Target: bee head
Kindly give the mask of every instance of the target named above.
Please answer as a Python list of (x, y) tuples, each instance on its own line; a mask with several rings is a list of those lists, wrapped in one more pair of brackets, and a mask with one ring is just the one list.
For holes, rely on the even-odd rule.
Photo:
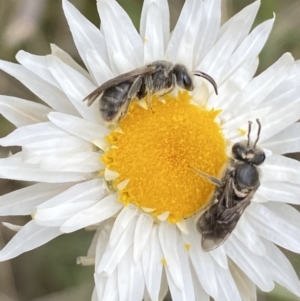
[(176, 80), (177, 85), (182, 88), (186, 90), (190, 91), (194, 90), (194, 87), (192, 79), (187, 69), (184, 65), (176, 64), (173, 68), (173, 73), (175, 74)]
[(259, 165), (263, 163), (265, 159), (265, 154), (263, 150), (259, 148), (255, 148), (253, 143), (251, 141), (248, 146), (248, 141), (244, 141), (236, 143), (232, 146), (232, 154), (234, 159), (248, 163), (248, 164)]
[(258, 119), (257, 118), (258, 128), (257, 138), (254, 143), (250, 140), (251, 126), (252, 122), (249, 121), (248, 136), (248, 140), (236, 143), (232, 146), (232, 154), (234, 159), (253, 165), (259, 165), (263, 163), (265, 159), (265, 155), (264, 151), (256, 146), (259, 139), (259, 137), (261, 129), (261, 125)]

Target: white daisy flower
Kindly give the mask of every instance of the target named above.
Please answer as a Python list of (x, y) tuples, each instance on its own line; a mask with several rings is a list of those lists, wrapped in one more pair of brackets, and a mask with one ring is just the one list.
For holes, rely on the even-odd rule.
[[(30, 186), (0, 197), (0, 215), (32, 215), (32, 220), (22, 227), (10, 224), (5, 225), (18, 232), (0, 252), (0, 260), (4, 261), (40, 246), (64, 233), (70, 233), (82, 228), (91, 228), (97, 230), (87, 256), (78, 258), (78, 263), (95, 265), (95, 289), (91, 300), (162, 300), (169, 288), (174, 301), (209, 300), (209, 296), (221, 301), (256, 300), (256, 286), (264, 292), (272, 291), (275, 281), (300, 297), (300, 283), (290, 263), (277, 246), (300, 253), (300, 214), (290, 204), (300, 204), (300, 163), (281, 154), (300, 151), (300, 126), (296, 121), (300, 119), (300, 63), (294, 61), (289, 53), (285, 54), (273, 65), (257, 76), (258, 56), (272, 29), (274, 18), (265, 22), (250, 30), (260, 4), (257, 0), (221, 26), (221, 0), (186, 0), (174, 31), (170, 35), (168, 0), (144, 0), (139, 34), (125, 12), (114, 0), (98, 0), (97, 5), (101, 21), (100, 30), (83, 17), (71, 3), (63, 0), (63, 8), (78, 51), (88, 71), (84, 70), (64, 51), (53, 45), (51, 55), (37, 56), (21, 51), (16, 55), (19, 65), (0, 60), (0, 68), (20, 81), (43, 101), (44, 105), (9, 96), (0, 96), (0, 112), (18, 128), (0, 141), (1, 146), (21, 145), (22, 151), (0, 161), (0, 178), (37, 182)], [(258, 118), (262, 125), (258, 144), (268, 157), (260, 167), (260, 186), (228, 239), (216, 249), (206, 252), (201, 249), (201, 235), (195, 227), (200, 214), (210, 202), (215, 186), (192, 170), (189, 165), (207, 174), (221, 179), (234, 143), (247, 140), (248, 122)], [(212, 85), (203, 78), (193, 77), (195, 89), (190, 92), (176, 88), (164, 96), (153, 94), (151, 111), (142, 102), (132, 101), (127, 116), (115, 127), (110, 127), (102, 120), (97, 101), (90, 108), (82, 100), (104, 82), (119, 75), (158, 60), (183, 64), (190, 70), (199, 70), (208, 74), (217, 82), (219, 94), (215, 94)], [(256, 140), (257, 125), (254, 121), (250, 139)]]

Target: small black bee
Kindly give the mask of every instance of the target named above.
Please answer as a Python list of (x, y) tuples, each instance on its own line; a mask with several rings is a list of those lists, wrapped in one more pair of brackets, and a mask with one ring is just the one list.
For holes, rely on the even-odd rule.
[[(127, 73), (118, 76), (104, 83), (85, 98), (86, 99), (89, 107), (96, 99), (99, 99), (99, 107), (102, 118), (107, 122), (112, 123), (116, 123), (121, 121), (126, 116), (131, 100), (136, 97), (139, 100), (146, 96), (148, 104), (151, 108), (151, 95), (158, 92), (160, 96), (172, 91), (176, 86), (176, 85), (191, 92), (194, 88), (192, 77), (185, 66), (180, 64), (173, 64), (164, 60), (160, 61), (156, 61), (143, 67), (135, 69)], [(199, 71), (195, 71), (191, 74), (207, 79), (213, 86), (216, 94), (218, 94), (217, 89), (217, 85), (213, 78), (207, 74)]]
[(265, 159), (265, 154), (263, 150), (257, 147), (257, 143), (259, 139), (261, 128), (261, 124), (257, 118), (258, 128), (257, 138), (254, 143), (250, 141), (251, 126), (252, 122), (249, 121), (248, 136), (248, 140), (236, 143), (232, 146), (232, 157), (229, 162), (224, 177), (220, 180), (208, 175), (190, 166), (193, 169), (200, 175), (206, 178), (217, 186), (216, 187), (213, 197), (210, 203), (196, 222), (196, 228), (202, 235), (201, 246), (204, 251), (211, 251), (224, 243), (236, 226), (241, 216), (253, 197), (260, 185), (259, 174), (257, 166), (263, 163)]

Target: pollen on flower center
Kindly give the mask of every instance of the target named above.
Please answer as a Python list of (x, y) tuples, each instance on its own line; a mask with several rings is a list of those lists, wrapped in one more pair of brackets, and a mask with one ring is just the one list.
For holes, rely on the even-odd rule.
[(125, 180), (129, 180), (127, 186), (120, 191), (120, 200), (127, 204), (131, 203), (141, 208), (150, 208), (155, 209), (150, 213), (156, 216), (169, 211), (169, 222), (177, 222), (192, 215), (205, 206), (211, 197), (214, 187), (211, 183), (194, 172), (189, 166), (193, 166), (207, 174), (219, 177), (227, 159), (225, 148), (226, 144), (219, 125), (214, 121), (219, 112), (214, 110), (208, 111), (191, 103), (191, 98), (187, 92), (181, 93), (176, 97), (170, 95), (164, 96), (164, 103), (158, 100), (156, 96), (153, 96), (153, 110), (146, 110), (132, 102), (129, 112), (119, 126), (122, 131), (112, 131), (108, 138), (112, 146), (110, 150), (104, 155), (103, 160), (109, 169), (117, 172), (121, 175), (115, 180), (115, 186)]

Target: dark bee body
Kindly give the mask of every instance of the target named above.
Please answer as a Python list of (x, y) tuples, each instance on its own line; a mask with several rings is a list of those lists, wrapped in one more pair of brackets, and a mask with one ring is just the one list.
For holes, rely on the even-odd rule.
[[(137, 98), (139, 100), (147, 96), (148, 105), (151, 107), (151, 96), (155, 93), (162, 95), (169, 93), (177, 86), (186, 90), (191, 91), (194, 89), (192, 78), (185, 65), (175, 64), (165, 61), (155, 61), (155, 62), (116, 77), (106, 82), (86, 97), (83, 101), (88, 100), (89, 107), (96, 99), (99, 99), (99, 107), (102, 118), (107, 122), (113, 123), (121, 121), (125, 117), (130, 103), (133, 98)], [(211, 82), (217, 94), (217, 86), (214, 80), (208, 75), (199, 71), (194, 71), (193, 74), (204, 78)]]
[(256, 166), (262, 164), (265, 159), (265, 155), (262, 149), (256, 147), (260, 132), (261, 126), (258, 120), (259, 129), (256, 141), (252, 143), (249, 138), (251, 130), (251, 123), (249, 123), (248, 141), (239, 142), (234, 144), (232, 148), (232, 158), (228, 165), (224, 176), (221, 181), (213, 177), (207, 175), (193, 168), (198, 173), (217, 185), (212, 199), (207, 208), (197, 221), (196, 226), (197, 230), (202, 234), (202, 239), (201, 243), (203, 251), (210, 251), (221, 245), (229, 236), (234, 229), (244, 211), (249, 204), (260, 184), (259, 179), (259, 172)]
[[(132, 84), (132, 82), (131, 81), (127, 81), (115, 86), (114, 86), (105, 90), (102, 95), (102, 99), (104, 99), (107, 101), (102, 101), (99, 105), (99, 109), (102, 116), (106, 116), (107, 121), (108, 120), (112, 120), (115, 116), (117, 116), (119, 112), (127, 112), (129, 103), (131, 102), (125, 102), (127, 101), (122, 102), (118, 101), (120, 98), (126, 100), (128, 96), (128, 92)], [(123, 116), (121, 113), (119, 118), (122, 118)]]

